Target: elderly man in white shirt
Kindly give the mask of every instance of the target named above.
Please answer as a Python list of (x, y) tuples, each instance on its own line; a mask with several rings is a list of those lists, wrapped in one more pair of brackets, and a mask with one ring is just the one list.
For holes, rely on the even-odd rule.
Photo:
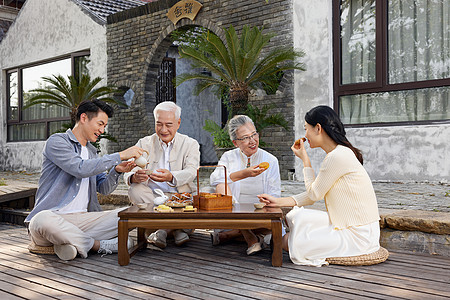
[[(157, 105), (154, 110), (155, 124), (155, 134), (143, 138), (138, 141), (136, 145), (148, 152), (147, 159), (148, 163), (145, 168), (137, 167), (124, 175), (124, 180), (129, 186), (129, 198), (132, 203), (149, 203), (153, 205), (153, 201), (155, 198), (153, 191), (159, 189), (166, 193), (192, 193), (195, 189), (194, 180), (199, 166), (200, 156), (199, 145), (197, 141), (187, 136), (177, 132), (181, 123), (181, 108), (173, 102), (169, 101), (165, 101)], [(152, 243), (161, 248), (166, 248), (166, 239), (168, 234), (173, 234), (176, 245), (181, 245), (189, 240), (188, 231), (181, 229), (173, 230), (161, 229), (151, 234), (148, 238), (148, 242)]]
[[(210, 182), (211, 186), (215, 186), (218, 193), (224, 194), (227, 187), (227, 194), (232, 194), (233, 198), (236, 203), (252, 203), (259, 202), (257, 195), (262, 193), (280, 197), (274, 195), (281, 195), (281, 182), (278, 161), (276, 157), (264, 150), (259, 148), (259, 136), (253, 122), (248, 116), (242, 115), (237, 115), (228, 121), (228, 129), (230, 137), (236, 149), (225, 152), (220, 159), (218, 165), (222, 165), (226, 166), (227, 172), (227, 180), (228, 186), (225, 186), (225, 176), (223, 168), (218, 168), (210, 175)], [(212, 235), (212, 241), (213, 245), (218, 245), (219, 243), (242, 235), (248, 244), (247, 254), (250, 255), (260, 251), (269, 241), (271, 236), (268, 231), (260, 230), (243, 230), (215, 231)], [(269, 164), (268, 169), (259, 165), (264, 162)], [(264, 242), (265, 235), (267, 237)]]

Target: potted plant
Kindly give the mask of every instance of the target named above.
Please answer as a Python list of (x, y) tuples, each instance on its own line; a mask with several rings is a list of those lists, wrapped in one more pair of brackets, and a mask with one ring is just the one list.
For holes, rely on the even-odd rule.
[[(186, 58), (192, 61), (193, 68), (199, 71), (190, 73), (185, 73), (175, 77), (176, 87), (188, 80), (198, 80), (194, 93), (197, 95), (209, 87), (215, 87), (218, 92), (228, 91), (228, 99), (231, 110), (231, 116), (245, 112), (248, 107), (248, 100), (250, 89), (265, 88), (277, 88), (280, 81), (280, 75), (286, 70), (305, 70), (303, 63), (296, 61), (305, 55), (302, 51), (297, 51), (290, 47), (276, 47), (266, 54), (262, 54), (263, 49), (275, 35), (270, 33), (264, 34), (262, 29), (255, 27), (244, 26), (240, 38), (232, 25), (225, 31), (226, 39), (226, 44), (215, 34), (209, 31), (198, 29), (198, 27), (174, 34), (174, 38), (178, 45), (181, 58)], [(204, 70), (210, 71), (213, 76), (205, 74)]]

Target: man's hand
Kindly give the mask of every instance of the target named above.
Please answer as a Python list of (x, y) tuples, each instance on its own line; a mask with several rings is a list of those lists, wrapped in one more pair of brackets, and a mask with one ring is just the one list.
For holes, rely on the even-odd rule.
[(168, 169), (158, 169), (149, 176), (153, 181), (160, 182), (172, 182), (173, 178), (173, 176)]
[(138, 170), (136, 173), (131, 176), (131, 183), (141, 183), (147, 181), (149, 177), (145, 172), (149, 170)]
[(137, 146), (133, 146), (121, 152), (119, 152), (121, 161), (122, 160), (127, 160), (131, 158), (136, 158), (140, 157), (143, 153), (143, 152), (147, 152), (147, 151)]
[(126, 161), (116, 165), (117, 166), (115, 168), (116, 172), (122, 173), (129, 172), (137, 165), (132, 161)]

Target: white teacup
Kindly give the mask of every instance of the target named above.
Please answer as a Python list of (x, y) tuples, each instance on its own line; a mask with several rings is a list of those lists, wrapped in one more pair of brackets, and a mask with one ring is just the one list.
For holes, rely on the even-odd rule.
[[(148, 162), (146, 158), (145, 159), (144, 155), (141, 155), (141, 156), (135, 159), (134, 161), (138, 167), (145, 168), (147, 166)], [(144, 150), (143, 151), (147, 153), (147, 155), (149, 154), (148, 151)]]
[(142, 168), (145, 168), (148, 162), (147, 162), (146, 158), (142, 155), (136, 159), (135, 160), (136, 165)]
[(149, 203), (138, 203), (137, 205), (140, 210), (143, 209), (147, 208), (148, 204)]
[(257, 202), (258, 203), (254, 203), (254, 207), (258, 209), (262, 209), (265, 205), (265, 203)]

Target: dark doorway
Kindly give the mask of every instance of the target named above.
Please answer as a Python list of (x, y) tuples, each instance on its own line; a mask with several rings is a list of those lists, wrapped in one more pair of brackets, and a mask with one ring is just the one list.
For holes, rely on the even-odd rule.
[(176, 102), (176, 89), (173, 83), (173, 79), (175, 78), (176, 74), (176, 58), (164, 57), (159, 69), (158, 73), (156, 89), (156, 104), (166, 101), (171, 101)]

